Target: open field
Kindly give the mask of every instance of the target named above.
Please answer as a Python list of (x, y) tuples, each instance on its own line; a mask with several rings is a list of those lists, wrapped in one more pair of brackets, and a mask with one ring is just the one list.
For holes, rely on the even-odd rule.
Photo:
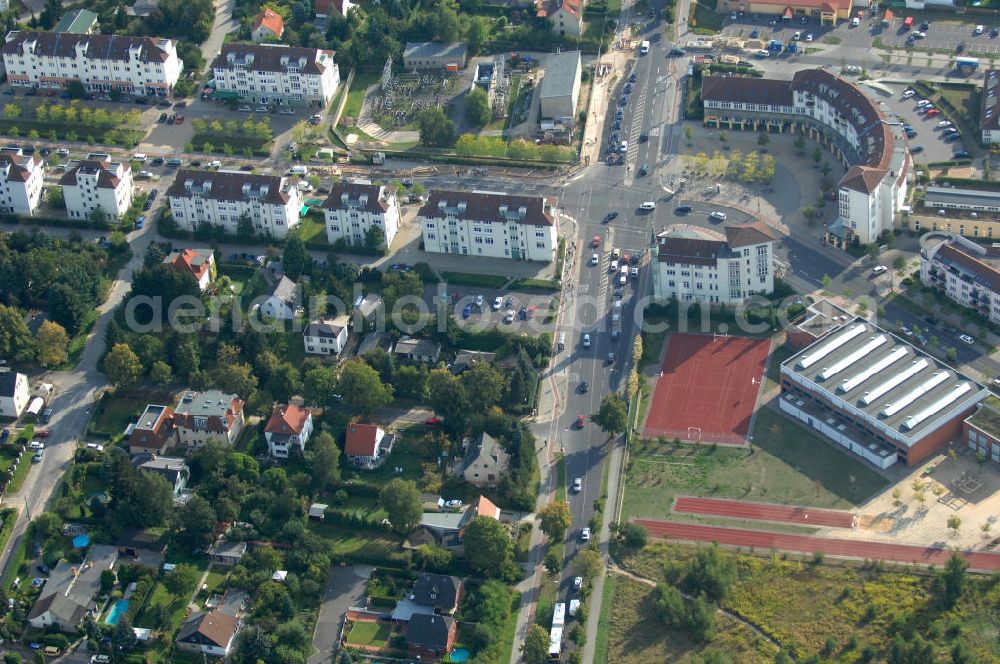
[[(968, 651), (968, 662), (994, 662), (1000, 660), (1000, 645), (995, 638), (996, 602), (1000, 595), (1000, 586), (994, 577), (970, 577), (968, 589), (951, 610), (941, 605), (932, 576), (910, 570), (897, 571), (847, 564), (830, 565), (783, 559), (777, 555), (767, 558), (720, 550), (720, 558), (734, 562), (737, 576), (721, 606), (743, 617), (783, 645), (786, 652), (798, 661), (823, 650), (828, 636), (832, 638), (834, 649), (821, 661), (859, 662), (866, 648), (872, 649), (876, 661), (883, 661), (893, 636), (903, 624), (903, 633), (916, 632), (931, 644), (936, 657), (925, 661), (949, 662), (951, 650), (960, 642)], [(659, 648), (664, 650), (681, 638), (667, 631), (651, 612), (653, 602), (646, 600), (633, 609), (629, 592), (616, 592), (613, 603), (611, 660), (617, 662), (618, 634), (656, 634)], [(665, 581), (664, 562), (684, 565), (698, 549), (694, 546), (658, 544), (621, 559), (622, 567), (657, 581)], [(720, 633), (711, 646), (728, 654), (736, 662), (757, 661), (751, 632), (725, 631), (720, 621)], [(619, 579), (618, 588), (627, 588), (636, 582)], [(646, 588), (641, 586), (630, 593), (642, 595)]]
[[(882, 476), (803, 428), (768, 409), (761, 409), (756, 420), (752, 450), (680, 444), (653, 440), (641, 441), (631, 445), (622, 518), (637, 516), (664, 518), (670, 516), (670, 507), (676, 494), (684, 494), (830, 508), (847, 509), (859, 504), (883, 488), (887, 482)], [(692, 516), (674, 515), (674, 520), (697, 519)]]

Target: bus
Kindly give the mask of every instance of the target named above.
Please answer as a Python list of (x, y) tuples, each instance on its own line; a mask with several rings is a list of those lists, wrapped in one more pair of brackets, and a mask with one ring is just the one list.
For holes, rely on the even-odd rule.
[(650, 41), (646, 40), (641, 42), (640, 51), (640, 55), (645, 55), (649, 53), (650, 49)]
[(551, 630), (550, 633), (549, 660), (559, 660), (561, 652), (561, 644), (563, 631), (565, 624), (566, 604), (561, 602), (555, 604)]

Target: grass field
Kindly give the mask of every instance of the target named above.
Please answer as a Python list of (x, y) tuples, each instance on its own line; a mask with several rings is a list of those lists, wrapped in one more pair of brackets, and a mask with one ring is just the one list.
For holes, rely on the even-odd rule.
[[(133, 418), (139, 416), (149, 403), (167, 403), (163, 401), (157, 401), (148, 397), (127, 397), (111, 394), (99, 403), (88, 427), (88, 433), (95, 435), (111, 438), (122, 434)], [(166, 399), (170, 399), (169, 395), (164, 395)]]
[[(719, 555), (734, 562), (737, 576), (721, 606), (750, 621), (781, 644), (797, 662), (824, 649), (827, 636), (833, 639), (834, 651), (821, 661), (860, 662), (864, 648), (871, 648), (877, 656), (871, 661), (884, 661), (892, 637), (898, 630), (892, 623), (904, 625), (903, 633), (914, 632), (933, 644), (934, 656), (928, 662), (951, 662), (950, 652), (960, 641), (968, 650), (968, 662), (1000, 662), (1000, 643), (996, 638), (996, 603), (1000, 595), (1000, 585), (994, 577), (968, 577), (968, 591), (951, 610), (938, 603), (933, 577), (910, 570), (882, 570), (847, 564), (830, 565), (747, 555), (723, 549)], [(625, 635), (653, 633), (659, 649), (675, 648), (683, 638), (667, 631), (650, 611), (652, 601), (647, 588), (629, 580), (620, 580), (612, 604), (610, 661), (628, 661)], [(653, 580), (664, 581), (664, 562), (685, 563), (697, 551), (695, 546), (658, 544), (620, 560), (623, 567)], [(745, 629), (725, 630), (720, 622), (720, 635), (711, 646), (728, 654), (734, 662), (773, 661), (773, 652), (767, 659), (758, 659), (770, 648)], [(647, 661), (676, 661), (650, 656)]]
[(300, 217), (300, 236), (303, 242), (326, 243), (326, 238), (325, 227), (324, 222), (320, 219), (314, 218), (311, 214)]
[(755, 426), (753, 451), (719, 447), (673, 444), (666, 441), (640, 441), (631, 445), (622, 518), (640, 516), (659, 518), (670, 516), (670, 507), (675, 496), (681, 494), (730, 498), (819, 507), (848, 508), (857, 505), (883, 488), (887, 481), (869, 468), (808, 431), (768, 409), (762, 409), (758, 414)]
[(404, 564), (408, 559), (407, 554), (402, 551), (399, 539), (389, 534), (373, 530), (347, 528), (339, 524), (327, 524), (311, 522), (308, 527), (327, 541), (330, 548), (330, 555), (336, 560), (367, 560), (372, 564), (387, 563)]
[(382, 78), (378, 73), (356, 73), (343, 110), (342, 117), (346, 116), (357, 119), (359, 115), (367, 88)]
[(723, 15), (716, 11), (717, 4), (717, 0), (696, 0), (693, 15), (693, 19), (690, 23), (696, 34), (700, 34), (700, 31), (717, 32), (721, 30), (722, 26)]
[(496, 289), (502, 288), (510, 279), (506, 276), (461, 272), (445, 271), (441, 273), (442, 280), (451, 285), (455, 285)]
[(369, 646), (384, 647), (390, 635), (391, 629), (389, 623), (373, 622), (355, 622), (351, 629), (347, 639), (350, 644)]
[(162, 627), (159, 622), (160, 606), (164, 609), (170, 625), (162, 630), (166, 633), (171, 634), (179, 627), (184, 618), (187, 607), (187, 597), (179, 597), (170, 593), (162, 583), (157, 582), (136, 624), (140, 627), (155, 628)]
[(962, 115), (959, 119), (973, 126), (978, 119), (981, 111), (981, 94), (972, 86), (967, 86), (955, 87), (942, 85), (939, 90), (940, 96), (949, 102)]

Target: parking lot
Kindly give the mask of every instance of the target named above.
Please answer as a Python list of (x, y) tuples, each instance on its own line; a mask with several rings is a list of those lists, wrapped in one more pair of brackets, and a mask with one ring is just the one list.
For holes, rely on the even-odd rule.
[[(460, 327), (468, 329), (481, 330), (497, 327), (506, 332), (535, 334), (555, 331), (554, 319), (556, 312), (551, 306), (555, 294), (515, 292), (511, 291), (462, 287), (448, 287), (447, 294), (452, 312)], [(438, 295), (437, 290), (433, 288), (428, 290), (427, 299), (429, 306), (434, 303)]]
[[(984, 31), (980, 34), (974, 34), (976, 25), (952, 23), (931, 20), (925, 32), (926, 37), (913, 40), (913, 47), (917, 49), (937, 49), (955, 52), (961, 44), (965, 55), (995, 55), (1000, 53), (1000, 35), (993, 35), (993, 26), (983, 16)], [(900, 48), (905, 48), (910, 35), (921, 30), (921, 22), (914, 23), (914, 30), (907, 30), (902, 26), (907, 14), (903, 14), (893, 20), (891, 25), (882, 32), (881, 39), (884, 44)]]
[(890, 87), (896, 93), (889, 97), (870, 90), (866, 90), (872, 97), (877, 99), (890, 121), (898, 121), (912, 126), (917, 133), (909, 139), (913, 159), (919, 163), (932, 163), (954, 159), (956, 152), (968, 149), (964, 143), (965, 137), (961, 140), (950, 142), (944, 140), (945, 131), (937, 125), (945, 119), (940, 115), (933, 117), (918, 113), (917, 102), (922, 98), (917, 94), (908, 99), (901, 98), (907, 87), (895, 85)]

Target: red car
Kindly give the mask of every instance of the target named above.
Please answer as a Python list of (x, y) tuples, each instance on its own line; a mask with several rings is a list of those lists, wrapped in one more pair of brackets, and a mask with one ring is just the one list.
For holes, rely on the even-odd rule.
[(434, 416), (424, 421), (425, 426), (436, 426), (440, 425), (442, 421), (440, 417)]
[(584, 415), (578, 415), (578, 416), (574, 424), (574, 428), (581, 429), (585, 427), (585, 419)]
[(175, 124), (182, 124), (184, 121), (184, 116), (182, 115), (178, 115), (175, 119)]
[(39, 438), (47, 438), (50, 434), (49, 430), (45, 429), (37, 429), (34, 431), (34, 435)]
[(599, 236), (595, 236), (592, 241), (592, 247), (596, 248), (600, 246), (600, 242), (601, 240)]

